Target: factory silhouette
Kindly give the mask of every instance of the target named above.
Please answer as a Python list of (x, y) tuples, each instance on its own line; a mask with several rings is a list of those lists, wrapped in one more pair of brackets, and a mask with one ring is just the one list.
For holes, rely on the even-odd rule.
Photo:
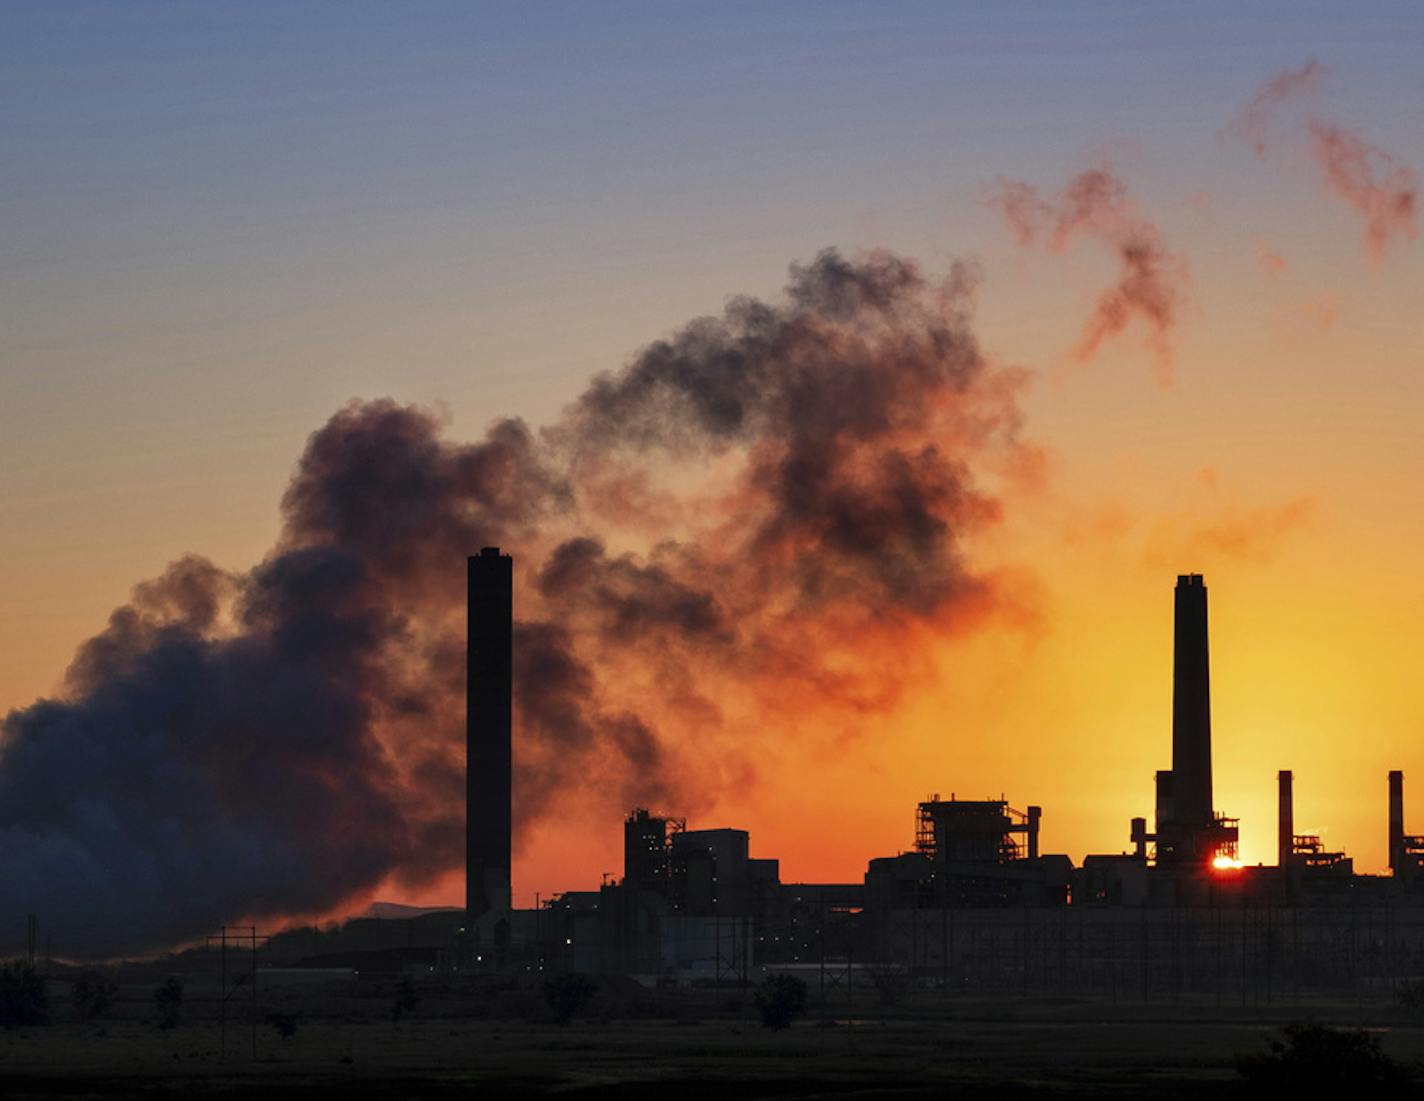
[(634, 807), (624, 822), (624, 874), (598, 889), (566, 891), (525, 910), (513, 907), (511, 886), (513, 562), (496, 547), (468, 559), (466, 907), (352, 921), (337, 929), (279, 933), (266, 948), (272, 964), (465, 971), (570, 971), (630, 974), (650, 984), (748, 983), (769, 969), (802, 971), (823, 994), (894, 982), (981, 991), (1103, 993), (1126, 998), (1194, 995), (1265, 1000), (1295, 992), (1391, 983), (1424, 974), (1424, 839), (1404, 832), (1402, 772), (1388, 773), (1389, 875), (1355, 875), (1352, 859), (1294, 831), (1292, 773), (1279, 772), (1278, 863), (1243, 867), (1237, 855), (1238, 821), (1217, 811), (1213, 802), (1207, 590), (1202, 575), (1182, 575), (1176, 582), (1171, 769), (1156, 773), (1154, 817), (1131, 819), (1128, 852), (1071, 858), (1042, 850), (1043, 809), (1014, 810), (1007, 801), (930, 797), (920, 804), (912, 848), (870, 860), (861, 883), (782, 883), (777, 860), (752, 858), (747, 830), (689, 828), (684, 818)]

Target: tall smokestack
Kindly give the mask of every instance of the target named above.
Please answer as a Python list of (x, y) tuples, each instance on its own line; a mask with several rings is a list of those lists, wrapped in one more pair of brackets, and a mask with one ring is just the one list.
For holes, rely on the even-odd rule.
[(1278, 774), (1278, 866), (1285, 871), (1293, 864), (1294, 847), (1293, 806), (1293, 773), (1288, 770), (1281, 770)]
[(1207, 612), (1207, 590), (1200, 574), (1178, 576), (1175, 592), (1175, 624), (1173, 702), (1173, 764), (1172, 770), (1173, 821), (1189, 828), (1213, 822)]
[(1395, 876), (1403, 875), (1405, 871), (1404, 844), (1403, 772), (1396, 770), (1388, 772), (1388, 851), (1390, 868)]
[(507, 911), (511, 905), (512, 641), (512, 558), (488, 546), (468, 559), (467, 762), (466, 910), (471, 919)]

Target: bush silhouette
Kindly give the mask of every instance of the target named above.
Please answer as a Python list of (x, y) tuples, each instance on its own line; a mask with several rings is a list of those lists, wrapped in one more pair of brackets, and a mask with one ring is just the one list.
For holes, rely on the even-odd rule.
[(1401, 984), (1396, 991), (1398, 1001), (1403, 1008), (1412, 1013), (1424, 1012), (1424, 980), (1417, 979)]
[(99, 1017), (109, 1009), (117, 992), (117, 985), (106, 975), (97, 971), (86, 971), (77, 977), (71, 987), (71, 1003), (79, 1020), (87, 1022)]
[(154, 997), (158, 1028), (166, 1030), (171, 1029), (181, 1024), (184, 992), (182, 980), (175, 976), (170, 976), (154, 990)]
[(794, 1017), (804, 1012), (808, 993), (806, 983), (794, 975), (775, 974), (767, 977), (754, 994), (754, 1004), (765, 1027), (774, 1030), (781, 1030), (789, 1027)]
[(1238, 1070), (1248, 1085), (1247, 1096), (1276, 1097), (1296, 1092), (1303, 1096), (1357, 1097), (1393, 1094), (1404, 1079), (1403, 1070), (1381, 1050), (1378, 1037), (1361, 1030), (1339, 1030), (1315, 1024), (1291, 1024), (1281, 1029), (1281, 1037), (1269, 1040), (1269, 1052), (1239, 1056), (1237, 1062)]
[(277, 1033), (281, 1039), (288, 1040), (295, 1035), (302, 1017), (302, 1012), (287, 1013), (274, 1011), (266, 1015), (266, 1021)]
[(543, 982), (543, 996), (555, 1019), (560, 1024), (567, 1025), (573, 1018), (592, 998), (597, 991), (596, 985), (584, 975), (576, 972), (551, 976)]
[(44, 980), (32, 963), (16, 960), (0, 967), (0, 1025), (7, 1029), (49, 1024), (49, 1011), (47, 993)]

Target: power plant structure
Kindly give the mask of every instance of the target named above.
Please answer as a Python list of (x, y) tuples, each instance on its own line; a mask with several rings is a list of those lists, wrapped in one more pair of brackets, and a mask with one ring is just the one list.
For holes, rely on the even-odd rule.
[(1192, 870), (1219, 860), (1235, 860), (1239, 828), (1237, 821), (1216, 813), (1213, 806), (1209, 660), (1206, 589), (1201, 575), (1179, 576), (1175, 591), (1172, 748), (1172, 769), (1156, 773), (1155, 833), (1146, 834), (1139, 819), (1133, 822), (1132, 839), (1139, 848), (1148, 841), (1153, 843), (1158, 867)]
[[(1293, 772), (1278, 772), (1277, 862), (1245, 867), (1238, 858), (1239, 822), (1216, 810), (1213, 797), (1207, 589), (1201, 574), (1181, 575), (1175, 587), (1171, 768), (1155, 774), (1155, 819), (1132, 818), (1125, 852), (1086, 856), (1079, 867), (1065, 854), (1043, 852), (1043, 810), (1036, 804), (1017, 811), (1004, 799), (928, 798), (918, 805), (913, 843), (900, 853), (872, 858), (858, 883), (783, 883), (777, 860), (754, 857), (746, 830), (689, 828), (683, 817), (638, 807), (624, 821), (624, 872), (598, 889), (559, 893), (531, 910), (513, 909), (510, 882), (513, 559), (492, 547), (469, 559), (467, 902), (464, 910), (399, 922), (354, 922), (342, 958), (372, 951), (430, 968), (623, 973), (657, 985), (745, 983), (766, 969), (802, 969), (825, 991), (889, 981), (980, 991), (1051, 992), (1149, 998), (1196, 996), (1266, 1000), (1302, 991), (1374, 986), (1424, 978), (1424, 837), (1405, 832), (1402, 772), (1388, 773), (1389, 875), (1359, 875), (1347, 854), (1326, 850), (1319, 836), (1295, 833)], [(269, 950), (285, 952), (280, 935)]]

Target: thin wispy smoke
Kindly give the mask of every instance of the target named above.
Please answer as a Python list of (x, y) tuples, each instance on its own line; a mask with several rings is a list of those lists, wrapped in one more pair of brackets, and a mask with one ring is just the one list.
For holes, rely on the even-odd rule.
[(1252, 252), (1263, 271), (1269, 275), (1275, 275), (1286, 269), (1288, 265), (1285, 258), (1261, 240), (1255, 240), (1252, 245)]
[(1418, 178), (1412, 170), (1398, 163), (1386, 152), (1343, 126), (1315, 119), (1310, 125), (1312, 149), (1330, 191), (1344, 200), (1364, 218), (1366, 247), (1373, 258), (1382, 259), (1393, 237), (1412, 239), (1417, 235)]
[(1050, 251), (1063, 252), (1077, 239), (1092, 239), (1109, 251), (1119, 263), (1119, 275), (1115, 283), (1102, 291), (1071, 355), (1080, 361), (1092, 358), (1106, 341), (1124, 332), (1135, 319), (1146, 326), (1160, 381), (1170, 385), (1173, 371), (1172, 334), (1186, 277), (1184, 264), (1169, 251), (1158, 227), (1138, 212), (1123, 181), (1107, 166), (1079, 173), (1051, 201), (1043, 199), (1035, 187), (1022, 181), (999, 179), (988, 201), (1002, 213), (1017, 242), (1026, 247), (1040, 243)]
[(1302, 307), (1302, 312), (1323, 330), (1327, 331), (1332, 328), (1339, 317), (1341, 310), (1341, 301), (1334, 295), (1324, 295), (1306, 302)]
[(1258, 157), (1264, 157), (1267, 153), (1269, 129), (1273, 114), (1279, 106), (1317, 89), (1328, 72), (1327, 68), (1316, 59), (1311, 58), (1296, 69), (1287, 69), (1268, 80), (1227, 129), (1227, 134), (1247, 141)]
[(1295, 497), (1278, 505), (1224, 509), (1209, 519), (1177, 516), (1158, 523), (1145, 559), (1154, 566), (1182, 560), (1211, 561), (1220, 558), (1242, 561), (1266, 562), (1276, 557), (1291, 536), (1312, 523), (1317, 510), (1314, 498)]
[[(1416, 237), (1419, 184), (1417, 174), (1382, 148), (1367, 141), (1357, 131), (1315, 113), (1297, 121), (1307, 138), (1310, 155), (1318, 169), (1327, 192), (1344, 201), (1364, 219), (1366, 249), (1372, 259), (1382, 259), (1392, 241)], [(1318, 88), (1327, 70), (1313, 58), (1297, 69), (1286, 70), (1269, 80), (1226, 131), (1248, 142), (1258, 157), (1268, 156), (1267, 134), (1280, 112)]]
[(1096, 553), (1120, 553), (1155, 571), (1169, 569), (1182, 560), (1208, 564), (1221, 561), (1264, 563), (1276, 559), (1288, 546), (1290, 541), (1314, 522), (1318, 503), (1310, 496), (1297, 496), (1278, 503), (1248, 505), (1216, 498), (1216, 474), (1208, 468), (1198, 478), (1211, 496), (1168, 511), (1153, 512), (1132, 508), (1122, 502), (1106, 501), (1092, 507), (1073, 510), (1067, 516), (1060, 533), (1061, 542), (1068, 547), (1092, 547)]
[(554, 424), (540, 430), (505, 419), (472, 444), (450, 440), (434, 413), (386, 400), (351, 403), (311, 436), (282, 502), (282, 535), (258, 567), (234, 574), (189, 557), (146, 584), (77, 655), (60, 696), (7, 715), (0, 744), (0, 950), (12, 948), (26, 912), (39, 913), (59, 952), (96, 955), (164, 948), (243, 916), (266, 923), (363, 904), (378, 883), (429, 886), (463, 859), (464, 556), (495, 543), (516, 554), (516, 837), (552, 807), (612, 810), (644, 802), (694, 809), (752, 777), (768, 737), (839, 736), (895, 704), (923, 666), (926, 644), (971, 628), (1016, 602), (996, 577), (975, 568), (966, 540), (999, 518), (987, 471), (1010, 469), (1019, 453), (1018, 376), (986, 364), (969, 329), (974, 274), (962, 268), (934, 281), (905, 259), (880, 251), (849, 259), (831, 250), (793, 271), (782, 300), (738, 299), (645, 348), (622, 369), (599, 376)]

